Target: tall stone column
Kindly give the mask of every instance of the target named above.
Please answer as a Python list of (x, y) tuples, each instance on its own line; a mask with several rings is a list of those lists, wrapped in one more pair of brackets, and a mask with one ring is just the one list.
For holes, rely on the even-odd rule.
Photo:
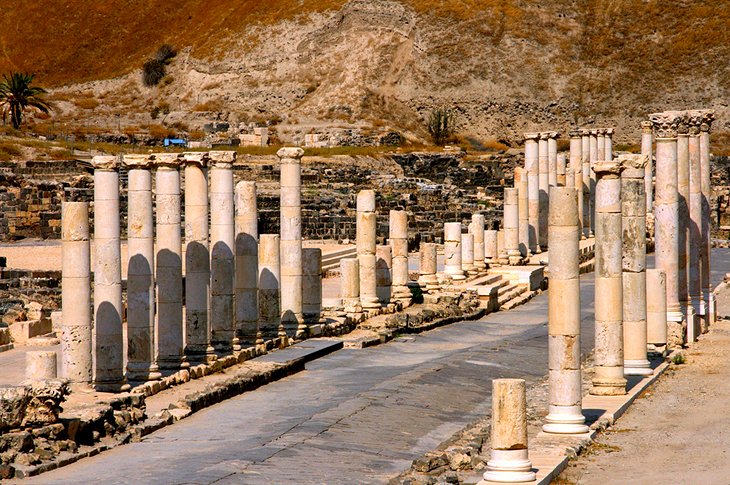
[(580, 306), (579, 247), (581, 229), (578, 224), (577, 191), (571, 187), (557, 187), (551, 189), (549, 220), (549, 242), (551, 249), (549, 261), (550, 288), (548, 292), (549, 376), (549, 412), (543, 430), (548, 433), (571, 434), (589, 432), (582, 411), (582, 390), (580, 340)]
[(128, 171), (128, 204), (127, 211), (128, 217), (127, 240), (128, 248), (127, 271), (127, 378), (131, 381), (147, 381), (156, 380), (162, 377), (155, 359), (155, 293), (154, 270), (154, 227), (151, 166), (149, 159), (146, 155), (124, 155), (124, 163)]
[(259, 239), (258, 266), (259, 270), (258, 283), (259, 330), (263, 336), (271, 338), (275, 335), (286, 337), (286, 333), (281, 322), (280, 301), (281, 276), (280, 267), (280, 234), (260, 234)]
[(476, 273), (476, 269), (474, 265), (474, 236), (470, 233), (461, 234), (462, 270), (470, 276), (474, 276)]
[(566, 155), (563, 151), (557, 154), (557, 167), (556, 186), (560, 186), (562, 187), (566, 186), (566, 166), (567, 164)]
[(119, 194), (120, 190), (118, 169), (119, 165), (117, 156), (96, 156), (91, 160), (94, 167), (94, 387), (99, 391), (112, 392), (128, 389), (124, 375), (124, 351), (126, 346), (124, 342), (122, 317), (123, 313), (122, 302), (120, 228)]
[(548, 204), (549, 176), (548, 140), (551, 133), (543, 132), (540, 136), (538, 143), (539, 183), (539, 244), (542, 250), (547, 247), (547, 214), (549, 209)]
[(262, 336), (258, 329), (258, 220), (256, 183), (252, 181), (241, 181), (236, 184), (235, 192), (235, 319), (237, 332), (242, 342), (255, 343), (262, 343)]
[(645, 190), (647, 205), (647, 213), (651, 213), (653, 210), (653, 154), (653, 125), (651, 121), (641, 121), (641, 128), (642, 132), (641, 139), (641, 155), (648, 157), (648, 162), (645, 171)]
[(596, 130), (597, 134), (597, 140), (596, 145), (597, 147), (596, 160), (602, 161), (606, 161), (607, 159), (605, 152), (605, 145), (606, 131), (607, 130), (603, 129)]
[(432, 293), (440, 289), (437, 276), (437, 248), (435, 243), (431, 243), (421, 242), (419, 254), (419, 285), (424, 288), (426, 293)]
[(297, 338), (304, 336), (307, 332), (307, 326), (303, 323), (302, 306), (302, 224), (301, 201), (301, 158), (304, 152), (300, 147), (287, 147), (279, 150), (276, 155), (280, 158), (281, 180), (280, 224), (281, 228), (281, 301), (282, 321), (288, 333), (295, 334)]
[(519, 220), (518, 197), (518, 188), (504, 188), (504, 244), (509, 264), (516, 265), (521, 262), (521, 254), (519, 248)]
[(207, 153), (197, 152), (185, 152), (183, 158), (185, 181), (184, 203), (185, 217), (185, 331), (186, 339), (185, 354), (192, 363), (211, 362), (216, 359), (215, 349), (211, 346), (211, 321), (209, 317), (211, 273), (210, 267), (209, 230), (208, 180), (207, 166), (209, 161)]
[(88, 202), (64, 202), (62, 204), (62, 229), (61, 233), (62, 243), (62, 321), (61, 350), (63, 377), (73, 384), (90, 384), (92, 380), (92, 347), (90, 237), (89, 230), (89, 217)]
[(647, 343), (652, 346), (656, 352), (663, 353), (666, 348), (667, 338), (666, 279), (664, 271), (660, 269), (647, 269), (646, 276), (647, 298)]
[(676, 112), (664, 112), (648, 115), (654, 126), (656, 138), (656, 188), (654, 204), (655, 224), (655, 266), (664, 271), (666, 278), (667, 319), (668, 331), (668, 345), (673, 347), (683, 345), (683, 317), (679, 300), (679, 277), (678, 270), (679, 246), (678, 178), (677, 159), (677, 130), (681, 116)]
[[(401, 302), (405, 305), (409, 305), (412, 300), (412, 294), (408, 286), (408, 223), (407, 212), (403, 210), (391, 210), (389, 216), (389, 243), (392, 249), (392, 286), (393, 298)], [(482, 265), (484, 264), (483, 259), (483, 249), (482, 252)]]
[(593, 168), (595, 163), (598, 159), (598, 149), (597, 144), (598, 130), (590, 130), (589, 147), (589, 157), (590, 169), (589, 173), (590, 177), (590, 188), (589, 188), (591, 199), (590, 203), (591, 209), (591, 235), (595, 234), (596, 200), (596, 175)]
[(597, 181), (595, 198), (596, 202), (595, 215), (595, 296), (595, 372), (590, 393), (596, 395), (621, 395), (626, 393), (626, 380), (624, 376), (623, 330), (622, 249), (621, 165), (616, 162), (598, 161), (594, 165)]
[(646, 158), (640, 155), (621, 155), (618, 160), (623, 169), (621, 180), (623, 259), (622, 275), (623, 287), (623, 329), (624, 351), (624, 374), (645, 376), (653, 374), (647, 355), (646, 244), (646, 219), (644, 185)]
[(557, 179), (558, 169), (557, 139), (560, 133), (555, 132), (549, 132), (547, 141), (548, 145), (548, 183), (549, 187), (556, 186), (558, 183)]
[(489, 261), (492, 265), (498, 262), (498, 230), (485, 230), (484, 236), (485, 242), (485, 259)]
[(701, 277), (703, 293), (703, 299), (705, 303), (705, 326), (715, 323), (716, 312), (715, 296), (712, 290), (710, 275), (711, 247), (710, 217), (711, 183), (710, 148), (710, 129), (715, 117), (714, 110), (703, 110), (703, 120), (701, 125), (700, 142), (701, 183), (702, 199), (702, 223), (701, 234), (702, 238), (701, 251)]
[(486, 268), (484, 252), (484, 238), (485, 218), (483, 214), (473, 214), (471, 222), (468, 228), (468, 232), (473, 235), (474, 241), (473, 249), (474, 255), (474, 265), (477, 272), (483, 272)]
[(320, 322), (322, 307), (322, 252), (320, 248), (303, 248), (302, 256), (303, 256), (303, 316), (306, 324), (317, 324)]
[(689, 301), (695, 316), (693, 320), (688, 319), (688, 331), (687, 340), (691, 342), (695, 340), (701, 331), (700, 321), (702, 316), (701, 256), (702, 197), (701, 184), (700, 126), (702, 121), (702, 113), (698, 111), (691, 111), (689, 121), (689, 210), (688, 231), (689, 239), (687, 260), (688, 266), (688, 283)]
[(614, 159), (613, 154), (613, 148), (612, 137), (614, 132), (614, 128), (607, 128), (605, 131), (604, 154), (606, 161), (611, 161)]
[(515, 186), (518, 190), (518, 205), (519, 223), (518, 232), (520, 253), (523, 258), (529, 256), (529, 219), (527, 175), (525, 170), (520, 167), (516, 167), (514, 173), (514, 178)]
[(526, 385), (524, 379), (493, 379), (492, 384), (492, 406), (491, 449), (486, 471), (483, 475), (484, 480), (505, 483), (517, 483), (534, 481), (536, 477), (528, 456)]
[(695, 315), (689, 299), (688, 276), (689, 269), (688, 262), (690, 217), (689, 216), (689, 200), (690, 196), (689, 183), (689, 117), (683, 112), (678, 126), (677, 149), (678, 181), (678, 283), (680, 306), (687, 329), (694, 326)]
[(379, 308), (380, 304), (376, 289), (376, 229), (375, 192), (371, 190), (361, 190), (357, 196), (357, 253), (359, 262), (360, 286), (360, 301), (363, 308)]
[(461, 239), (462, 235), (460, 222), (444, 223), (444, 273), (449, 276), (454, 280), (465, 280), (465, 275), (462, 266), (462, 251), (461, 247), (462, 243)]
[(210, 204), (211, 208), (210, 227), (211, 262), (211, 343), (217, 353), (226, 353), (232, 350), (240, 350), (240, 344), (235, 332), (233, 295), (234, 295), (235, 268), (234, 251), (235, 244), (233, 163), (236, 157), (236, 151), (210, 151)]
[(539, 155), (538, 141), (539, 133), (525, 133), (525, 169), (527, 173), (528, 207), (529, 235), (529, 249), (532, 254), (541, 253), (539, 230), (540, 232), (539, 217), (540, 209), (539, 198), (539, 163), (538, 159)]
[(181, 224), (181, 185), (179, 169), (180, 161), (176, 153), (158, 153), (151, 156), (156, 168), (155, 183), (156, 236), (155, 275), (157, 302), (157, 361), (161, 369), (175, 370), (189, 365), (183, 352), (182, 251)]
[(392, 248), (388, 245), (377, 245), (376, 250), (376, 291), (380, 304), (386, 306), (390, 303), (391, 299), (392, 278), (391, 274), (392, 268)]
[(341, 295), (344, 311), (348, 313), (362, 313), (362, 308), (359, 297), (360, 291), (359, 262), (357, 258), (345, 258), (340, 261), (341, 285)]
[(581, 142), (583, 189), (583, 233), (584, 237), (589, 237), (593, 236), (592, 226), (593, 210), (593, 200), (592, 195), (594, 187), (593, 186), (594, 179), (590, 159), (590, 130), (584, 129), (581, 132)]
[(585, 237), (583, 230), (584, 225), (583, 222), (583, 197), (584, 193), (583, 176), (582, 147), (580, 131), (576, 130), (570, 130), (570, 165), (574, 174), (574, 186), (577, 191), (579, 228), (581, 228), (581, 238)]

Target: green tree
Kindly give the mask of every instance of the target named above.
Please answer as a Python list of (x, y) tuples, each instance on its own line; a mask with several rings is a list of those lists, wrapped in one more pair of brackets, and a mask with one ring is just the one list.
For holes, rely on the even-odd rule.
[(5, 124), (8, 112), (10, 114), (12, 126), (17, 129), (21, 126), (24, 111), (29, 107), (33, 107), (44, 113), (48, 113), (53, 108), (44, 100), (42, 95), (46, 93), (46, 90), (40, 87), (32, 85), (34, 75), (25, 73), (15, 72), (3, 75), (3, 80), (0, 84), (0, 108), (2, 109), (3, 123)]
[(431, 112), (428, 122), (428, 130), (435, 145), (442, 146), (451, 138), (455, 131), (455, 114), (451, 109), (439, 108)]

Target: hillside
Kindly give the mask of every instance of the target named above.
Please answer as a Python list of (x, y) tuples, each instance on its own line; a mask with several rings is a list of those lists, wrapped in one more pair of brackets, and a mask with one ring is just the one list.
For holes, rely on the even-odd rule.
[[(15, 69), (36, 72), (39, 83), (52, 87), (56, 107), (52, 126), (70, 125), (99, 130), (137, 130), (154, 123), (149, 112), (156, 106), (169, 106), (172, 111), (163, 122), (192, 130), (214, 119), (236, 122), (278, 121), (277, 135), (283, 142), (334, 125), (380, 130), (397, 129), (415, 138), (424, 137), (423, 121), (434, 107), (451, 106), (459, 113), (460, 133), (477, 141), (516, 141), (523, 130), (591, 123), (618, 126), (618, 141), (634, 142), (638, 135), (638, 121), (651, 111), (673, 108), (714, 107), (720, 116), (716, 131), (730, 131), (727, 96), (730, 91), (730, 2), (633, 0), (568, 1), (471, 0), (269, 1), (206, 2), (193, 0), (175, 2), (128, 0), (35, 2), (0, 1), (0, 71)], [(165, 42), (173, 45), (180, 51), (168, 69), (168, 75), (158, 87), (148, 88), (141, 84), (141, 64)]]

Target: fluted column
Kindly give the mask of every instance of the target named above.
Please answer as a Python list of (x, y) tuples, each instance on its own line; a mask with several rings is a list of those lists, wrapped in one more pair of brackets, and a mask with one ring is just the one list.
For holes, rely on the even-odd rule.
[(557, 144), (558, 132), (549, 132), (547, 141), (548, 145), (548, 183), (549, 187), (558, 185), (558, 163)]
[(687, 265), (689, 303), (695, 316), (692, 320), (688, 319), (688, 332), (687, 339), (690, 343), (695, 340), (701, 331), (701, 304), (702, 298), (701, 275), (701, 236), (702, 214), (701, 167), (700, 138), (700, 127), (702, 120), (702, 113), (698, 111), (690, 112), (689, 123), (689, 205), (688, 231), (689, 239), (687, 259)]
[(701, 277), (703, 293), (703, 299), (705, 303), (705, 327), (715, 322), (716, 313), (715, 296), (712, 290), (710, 275), (711, 257), (710, 205), (711, 195), (710, 136), (711, 125), (715, 118), (714, 110), (703, 110), (703, 118), (701, 126), (700, 141), (701, 182), (702, 200), (702, 218), (701, 271)]
[(583, 202), (584, 189), (583, 174), (582, 147), (580, 131), (576, 130), (570, 130), (570, 164), (572, 171), (574, 174), (574, 187), (577, 191), (579, 225), (581, 234), (581, 239), (585, 237), (583, 230), (584, 225), (583, 220), (583, 209), (584, 211)]
[(425, 290), (424, 293), (432, 293), (440, 289), (437, 276), (437, 247), (435, 243), (431, 243), (421, 242), (419, 252), (419, 285)]
[(664, 271), (666, 278), (668, 345), (672, 347), (681, 346), (683, 342), (683, 316), (679, 301), (679, 279), (678, 270), (679, 244), (678, 181), (677, 156), (677, 133), (680, 117), (677, 112), (665, 112), (648, 115), (654, 126), (656, 141), (656, 188), (654, 204), (655, 224), (655, 266)]
[(593, 204), (592, 196), (593, 188), (592, 169), (590, 161), (590, 130), (584, 129), (580, 131), (581, 135), (581, 158), (583, 185), (583, 237), (591, 237), (593, 234), (592, 230)]
[(161, 375), (155, 359), (155, 294), (154, 269), (154, 227), (151, 166), (149, 157), (145, 155), (124, 155), (124, 163), (128, 171), (127, 242), (128, 248), (127, 271), (127, 378), (131, 381), (147, 381), (159, 379)]
[(688, 263), (689, 241), (689, 200), (690, 196), (689, 181), (690, 164), (689, 159), (689, 117), (683, 111), (678, 128), (677, 149), (678, 181), (678, 283), (680, 307), (682, 312), (686, 330), (694, 326), (695, 314), (690, 302), (688, 283), (689, 270)]
[(256, 183), (252, 181), (241, 181), (236, 184), (235, 194), (235, 311), (236, 331), (243, 342), (263, 344), (262, 336), (258, 329), (258, 220)]
[[(407, 212), (403, 210), (391, 210), (389, 216), (389, 243), (392, 249), (392, 294), (393, 298), (407, 305), (411, 303), (412, 298), (412, 294), (408, 286), (408, 221)], [(483, 249), (481, 256), (483, 264)]]
[(604, 151), (604, 156), (607, 161), (611, 161), (614, 159), (613, 154), (613, 148), (612, 137), (614, 132), (614, 128), (608, 128), (605, 130)]
[(504, 245), (510, 265), (518, 265), (521, 261), (521, 256), (519, 248), (519, 220), (518, 197), (518, 188), (504, 188)]
[(594, 165), (597, 181), (595, 198), (596, 202), (595, 215), (595, 331), (595, 372), (590, 393), (596, 395), (621, 395), (626, 393), (626, 380), (624, 376), (623, 327), (622, 249), (621, 165), (616, 162), (597, 161)]
[(557, 154), (557, 167), (556, 186), (562, 187), (566, 186), (566, 169), (567, 164), (566, 155), (563, 151)]
[(641, 139), (641, 154), (649, 158), (645, 170), (645, 190), (647, 205), (647, 213), (651, 213), (653, 210), (653, 148), (653, 125), (651, 121), (641, 121), (641, 128), (642, 132)]
[(124, 350), (126, 346), (123, 338), (120, 227), (119, 197), (120, 193), (119, 176), (119, 164), (116, 156), (96, 156), (91, 160), (94, 167), (94, 361), (94, 387), (99, 391), (114, 392), (129, 388), (124, 377)]
[(375, 192), (371, 190), (361, 190), (357, 196), (357, 251), (359, 263), (360, 285), (360, 300), (363, 308), (380, 308), (380, 303), (377, 295), (376, 284), (376, 229)]
[(322, 306), (322, 252), (320, 248), (303, 248), (302, 252), (303, 258), (303, 316), (306, 324), (316, 324), (320, 322)]
[(465, 280), (465, 275), (462, 266), (462, 258), (461, 239), (462, 235), (460, 222), (444, 223), (444, 273), (449, 276), (454, 280)]
[(85, 202), (69, 202), (63, 201), (62, 206), (61, 238), (62, 242), (62, 292), (61, 296), (62, 316), (61, 350), (63, 378), (74, 384), (90, 384), (92, 380), (92, 328), (91, 305), (91, 268), (89, 218), (89, 204)]
[(258, 300), (259, 330), (264, 338), (270, 338), (277, 335), (286, 339), (286, 333), (281, 323), (280, 300), (281, 277), (280, 266), (280, 234), (261, 234), (259, 238), (258, 265), (259, 270), (258, 281)]
[(483, 272), (486, 268), (484, 252), (484, 238), (485, 218), (483, 214), (473, 214), (471, 222), (468, 228), (468, 232), (474, 236), (474, 246), (473, 250), (474, 254), (474, 265), (477, 272)]
[(539, 214), (538, 218), (539, 226), (539, 246), (544, 250), (547, 246), (547, 214), (549, 209), (548, 204), (549, 176), (549, 169), (548, 140), (551, 133), (542, 132), (538, 141), (539, 187)]
[(530, 254), (529, 247), (529, 219), (528, 196), (528, 187), (527, 172), (521, 167), (516, 167), (514, 173), (514, 180), (515, 186), (518, 190), (518, 202), (519, 224), (518, 231), (520, 252), (522, 257), (526, 257)]
[(539, 225), (539, 180), (538, 141), (539, 133), (525, 133), (525, 169), (527, 173), (528, 185), (527, 184), (528, 195), (529, 251), (534, 254), (541, 252), (540, 246)]

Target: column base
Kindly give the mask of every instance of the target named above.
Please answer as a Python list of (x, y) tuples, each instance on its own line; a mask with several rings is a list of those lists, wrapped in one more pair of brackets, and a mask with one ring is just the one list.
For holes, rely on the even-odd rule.
[(161, 370), (169, 370), (176, 371), (183, 368), (189, 368), (190, 364), (187, 360), (185, 356), (167, 356), (158, 358), (158, 365)]
[(297, 339), (302, 339), (307, 337), (309, 333), (309, 328), (307, 324), (303, 322), (300, 322), (296, 330), (295, 337)]
[(462, 281), (466, 279), (466, 276), (463, 274), (448, 274), (449, 277), (454, 281)]
[(360, 300), (362, 308), (367, 309), (369, 309), (380, 308), (381, 306), (380, 300), (376, 297), (365, 297), (361, 296)]
[(139, 382), (147, 382), (159, 380), (163, 375), (159, 372), (159, 368), (156, 364), (148, 363), (128, 363), (127, 368), (127, 377), (128, 381)]
[(506, 483), (522, 483), (536, 481), (536, 475), (528, 458), (528, 450), (524, 449), (522, 450), (492, 450), (490, 459), (487, 464), (487, 470), (483, 475), (484, 480), (493, 482)]
[(582, 413), (581, 406), (556, 406), (550, 405), (550, 412), (545, 419), (546, 422), (542, 428), (545, 433), (556, 434), (581, 434), (589, 432), (589, 428), (585, 423), (585, 418)]
[(474, 265), (477, 270), (480, 271), (485, 271), (487, 268), (487, 266), (485, 262), (483, 261), (475, 261)]
[(649, 361), (645, 359), (639, 359), (635, 360), (624, 360), (624, 375), (629, 376), (646, 376), (653, 375), (654, 372), (652, 368)]
[(125, 381), (118, 381), (116, 382), (94, 382), (92, 386), (96, 391), (101, 392), (107, 392), (112, 393), (125, 392), (131, 390), (131, 385)]
[(627, 382), (625, 378), (600, 377), (592, 379), (592, 385), (589, 391), (590, 395), (607, 396), (612, 396), (625, 395), (627, 392), (626, 388)]

